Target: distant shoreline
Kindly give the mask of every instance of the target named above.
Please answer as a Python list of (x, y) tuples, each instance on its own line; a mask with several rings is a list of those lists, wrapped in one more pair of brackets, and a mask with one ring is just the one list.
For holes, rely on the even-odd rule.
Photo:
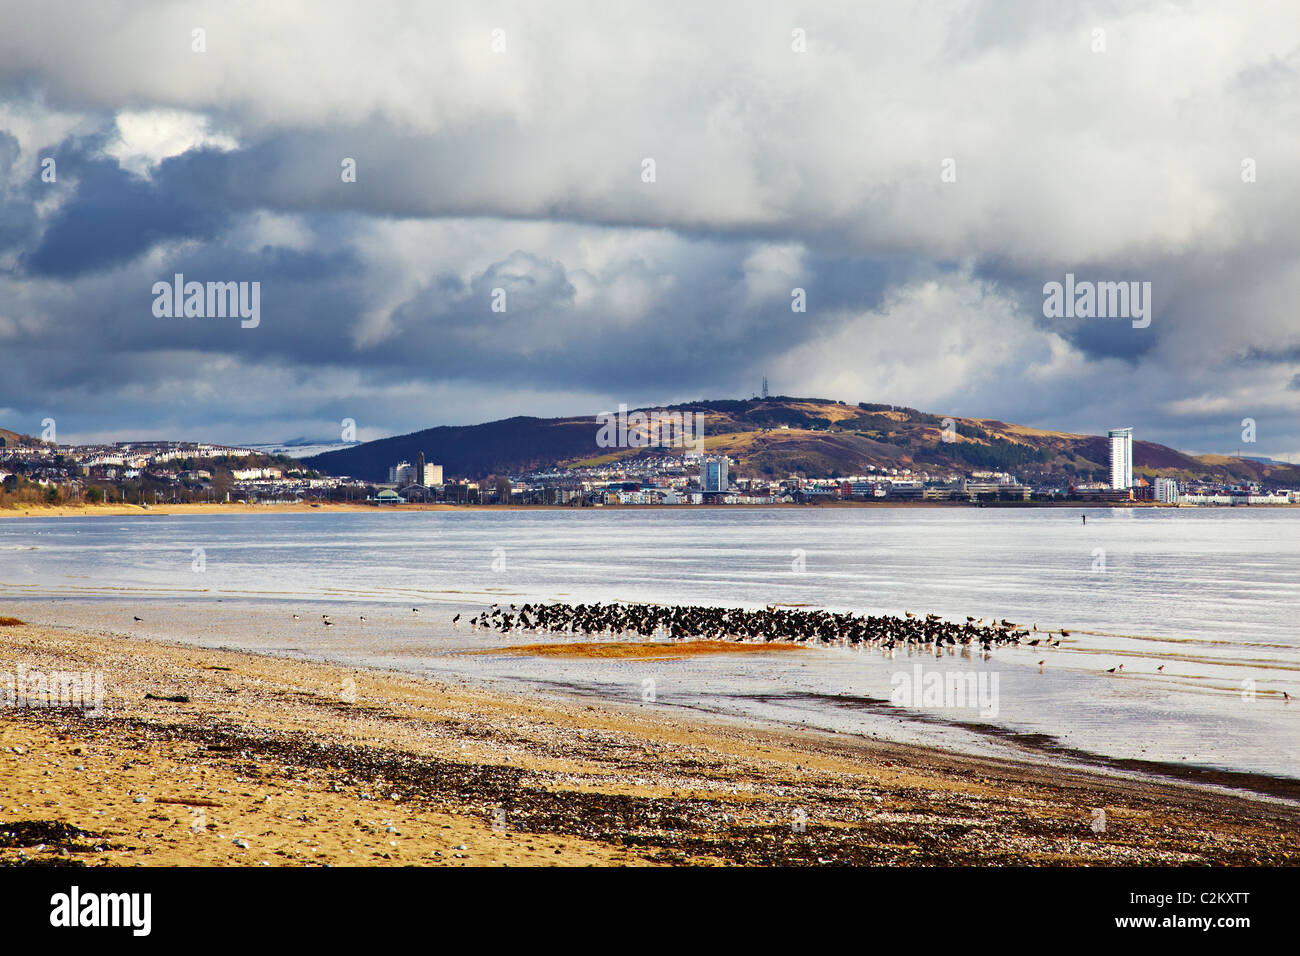
[(1156, 502), (1062, 501), (1040, 502), (961, 502), (884, 500), (880, 501), (833, 501), (804, 504), (789, 504), (603, 505), (583, 507), (560, 505), (403, 504), (378, 506), (364, 503), (323, 502), (316, 504), (190, 504), (126, 505), (121, 504), (29, 506), (0, 509), (0, 518), (102, 517), (338, 513), (435, 512), (473, 511), (552, 511), (585, 512), (596, 510), (634, 511), (752, 510), (893, 509), (929, 509), (940, 508), (975, 509), (1129, 509), (1140, 508), (1173, 509), (1260, 508), (1300, 508), (1290, 504), (1218, 505), (1173, 505)]

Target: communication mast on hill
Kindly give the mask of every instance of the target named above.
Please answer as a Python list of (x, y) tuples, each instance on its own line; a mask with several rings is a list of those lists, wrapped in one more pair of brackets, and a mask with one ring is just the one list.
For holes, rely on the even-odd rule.
[(762, 398), (766, 400), (769, 396), (768, 381), (767, 377), (763, 375), (762, 382), (762, 388), (761, 390)]

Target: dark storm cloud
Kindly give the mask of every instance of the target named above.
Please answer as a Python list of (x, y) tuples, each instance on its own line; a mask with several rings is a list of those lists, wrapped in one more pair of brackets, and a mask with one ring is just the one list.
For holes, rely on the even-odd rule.
[[(174, 352), (229, 356), (241, 355), (254, 362), (275, 358), (301, 363), (306, 368), (352, 363), (346, 331), (361, 306), (354, 283), (360, 267), (348, 252), (329, 253), (268, 247), (252, 251), (210, 245), (171, 258), (163, 270), (148, 270), (139, 266), (98, 283), (80, 283), (74, 322), (37, 328), (10, 340), (11, 355), (25, 349), (43, 358), (30, 372), (44, 390), (76, 383), (91, 388), (126, 386), (177, 370)], [(161, 318), (153, 314), (154, 282), (171, 283), (177, 272), (187, 281), (260, 282), (262, 323), (255, 329), (242, 329), (238, 318), (186, 317)], [(0, 406), (17, 400), (24, 389), (13, 379), (0, 386)]]
[[(25, 243), (34, 235), (37, 223), (32, 185), (28, 184), (24, 187), (9, 190), (10, 195), (0, 194), (0, 252)], [(9, 182), (18, 178), (16, 174), (20, 153), (20, 145), (16, 137), (0, 129), (0, 183)]]
[[(1031, 268), (1005, 260), (991, 260), (978, 263), (975, 274), (997, 285), (1038, 328), (1059, 335), (1086, 357), (1100, 359), (1121, 359), (1133, 365), (1156, 348), (1162, 335), (1170, 333), (1170, 321), (1180, 313), (1179, 302), (1182, 293), (1169, 293), (1178, 287), (1167, 270), (1137, 272), (1114, 263), (1061, 263)], [(1076, 283), (1122, 282), (1151, 284), (1150, 326), (1136, 329), (1129, 317), (1104, 317), (1049, 316), (1044, 314), (1045, 286), (1050, 283), (1065, 284), (1067, 274), (1073, 275)]]
[(164, 162), (155, 181), (144, 181), (123, 170), (116, 161), (95, 155), (104, 147), (103, 141), (76, 140), (64, 144), (53, 154), (64, 179), (76, 177), (76, 192), (47, 225), (40, 241), (25, 260), (25, 268), (34, 275), (66, 278), (127, 263), (161, 242), (172, 239), (209, 240), (222, 233), (230, 217), (218, 202), (224, 197), (203, 189), (175, 188), (176, 180), (168, 168), (188, 163), (189, 157)]

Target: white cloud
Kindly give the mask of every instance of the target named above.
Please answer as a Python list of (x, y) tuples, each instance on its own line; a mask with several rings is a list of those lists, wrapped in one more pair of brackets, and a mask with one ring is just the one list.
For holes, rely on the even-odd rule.
[(144, 178), (162, 161), (197, 148), (214, 148), (229, 152), (238, 148), (238, 141), (228, 134), (212, 130), (211, 118), (192, 112), (162, 109), (119, 112), (115, 118), (116, 136), (105, 148), (105, 153), (115, 158), (122, 167)]
[(1000, 385), (1057, 360), (1060, 341), (1052, 334), (1038, 331), (1013, 303), (967, 272), (942, 279), (925, 279), (896, 289), (880, 308), (854, 315), (831, 335), (798, 345), (785, 355), (772, 377), (781, 379), (783, 393), (905, 404), (927, 410), (979, 414), (971, 397), (997, 389)]

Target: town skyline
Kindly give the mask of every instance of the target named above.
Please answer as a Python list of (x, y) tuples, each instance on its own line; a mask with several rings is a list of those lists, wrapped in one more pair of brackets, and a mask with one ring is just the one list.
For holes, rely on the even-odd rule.
[[(1295, 504), (1300, 497), (1300, 469), (1269, 466), (1264, 459), (1199, 459), (1137, 438), (1143, 461), (1136, 459), (1134, 427), (1107, 428), (1105, 437), (1026, 431), (1013, 424), (944, 417), (898, 406), (772, 396), (644, 410), (626, 408), (572, 419), (512, 419), (460, 429), (435, 428), (377, 441), (294, 448), (162, 441), (56, 445), (0, 436), (0, 482), (5, 500), (61, 503), (116, 501), (126, 503), (236, 502), (253, 504), (358, 501), (374, 504), (663, 505), (716, 504), (766, 505), (837, 501), (986, 503), (1149, 502), (1168, 505)], [(491, 458), (493, 448), (531, 447), (530, 458)], [(566, 432), (556, 443), (535, 445), (552, 428)], [(452, 456), (450, 466), (439, 460), (435, 447)]]
[[(0, 430), (35, 438), (52, 431), (70, 445), (101, 446), (165, 442), (263, 450), (276, 449), (292, 456), (298, 448), (332, 449), (411, 434), (431, 428), (482, 425), (522, 417), (572, 419), (590, 416), (600, 422), (601, 416), (614, 415), (615, 411), (586, 412), (563, 412), (552, 415), (541, 415), (529, 410), (520, 410), (500, 418), (465, 421), (441, 421), (406, 431), (371, 425), (364, 428), (354, 419), (340, 419), (334, 436), (325, 433), (305, 434), (266, 440), (228, 440), (193, 434), (151, 435), (125, 428), (120, 431), (89, 438), (79, 434), (64, 435), (55, 418), (46, 418), (28, 432), (15, 424), (0, 421)], [(1254, 419), (1247, 418), (1236, 424), (1235, 440), (1214, 448), (1177, 448), (1190, 455), (1217, 455), (1292, 465), (1300, 455), (1275, 457), (1251, 448), (1256, 441)], [(757, 392), (751, 397), (686, 399), (638, 405), (621, 402), (614, 408), (635, 411), (654, 411), (708, 403), (712, 401), (753, 401), (761, 398)], [(1077, 436), (1098, 435), (1111, 430), (1109, 424), (1082, 431), (1069, 431), (1051, 427), (1049, 422), (1035, 425), (1025, 422), (1009, 423)], [(958, 416), (970, 420), (1003, 421), (987, 415), (972, 414)], [(798, 400), (811, 397), (772, 395), (772, 399)], [(812, 400), (845, 403), (843, 399), (816, 398)], [(1129, 414), (1129, 420), (1142, 420), (1135, 414)], [(364, 439), (355, 437), (363, 432), (369, 435)], [(1157, 441), (1155, 437), (1147, 435), (1144, 440)]]
[[(520, 417), (550, 418), (571, 420), (592, 415), (599, 425), (607, 417), (621, 413), (610, 411), (569, 413), (550, 416), (536, 415), (526, 409), (503, 418), (468, 422), (435, 422), (410, 431), (385, 430), (381, 427), (372, 427), (366, 430), (378, 433), (365, 439), (357, 438), (361, 426), (353, 419), (341, 419), (335, 438), (325, 434), (293, 436), (272, 441), (218, 440), (200, 435), (143, 436), (129, 430), (89, 439), (73, 434), (63, 443), (71, 445), (103, 446), (168, 442), (176, 444), (197, 444), (283, 453), (295, 457), (306, 457), (308, 453), (295, 454), (302, 448), (317, 449), (313, 453), (411, 434), (432, 428), (490, 424)], [(1255, 420), (1248, 418), (1237, 424), (1239, 431), (1235, 441), (1222, 448), (1178, 448), (1189, 455), (1216, 455), (1283, 464), (1295, 464), (1289, 457), (1274, 457), (1260, 453), (1251, 454), (1255, 440)], [(747, 398), (699, 399), (631, 406), (624, 402), (617, 406), (622, 414), (706, 405), (712, 402), (759, 401), (760, 394)], [(42, 434), (59, 434), (56, 419), (42, 419), (41, 428), (27, 432), (0, 423), (0, 430), (39, 439)], [(1120, 429), (1134, 430), (1135, 426), (1102, 427), (1075, 432), (1041, 426), (1046, 431), (1075, 436), (1098, 435)], [(773, 395), (771, 400), (818, 401), (845, 404), (845, 400), (779, 395)], [(966, 415), (959, 417), (977, 421), (1001, 421), (990, 416)], [(1026, 422), (1012, 422), (1008, 424), (1026, 426)], [(1156, 441), (1149, 435), (1143, 440)]]

